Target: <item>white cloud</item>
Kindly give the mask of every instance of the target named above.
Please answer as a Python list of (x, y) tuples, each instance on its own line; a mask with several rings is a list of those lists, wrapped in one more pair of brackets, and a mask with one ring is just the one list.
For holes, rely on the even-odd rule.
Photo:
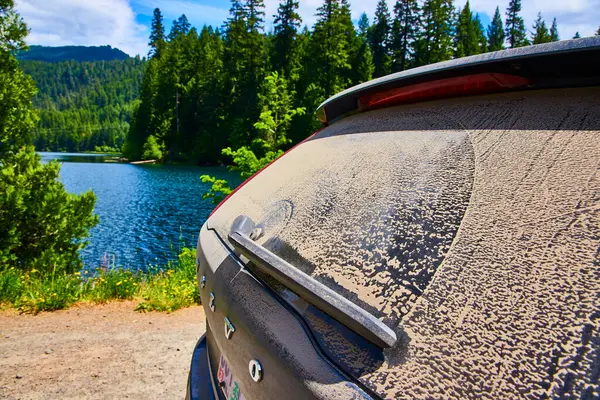
[[(17, 8), (31, 29), (28, 42), (32, 44), (55, 45), (104, 45), (109, 44), (131, 54), (147, 55), (149, 27), (136, 22), (136, 15), (133, 9), (142, 14), (151, 16), (154, 8), (159, 7), (163, 14), (167, 28), (172, 20), (185, 13), (192, 25), (199, 28), (205, 23), (219, 28), (228, 17), (230, 4), (229, 0), (221, 0), (217, 6), (201, 4), (204, 0), (17, 0)], [(528, 30), (530, 30), (538, 12), (542, 12), (543, 17), (550, 26), (553, 18), (557, 18), (561, 38), (566, 39), (571, 38), (578, 30), (582, 36), (593, 35), (600, 23), (600, 0), (523, 0), (523, 16)], [(491, 18), (498, 5), (503, 17), (509, 0), (470, 0), (471, 7), (475, 12), (484, 13)], [(303, 19), (303, 23), (311, 28), (316, 21), (316, 10), (324, 0), (301, 0), (299, 12)], [(361, 13), (366, 12), (372, 20), (378, 0), (350, 0), (353, 20), (357, 21)], [(272, 28), (273, 15), (276, 14), (279, 0), (265, 0), (265, 17), (267, 31)], [(467, 0), (455, 0), (455, 5), (462, 7)], [(387, 0), (390, 12), (396, 0)]]
[(111, 45), (133, 56), (137, 54), (146, 55), (148, 50), (147, 44), (148, 30), (146, 26), (136, 23), (135, 14), (126, 0), (17, 0), (16, 8), (30, 28), (31, 32), (27, 39), (28, 43), (53, 46), (68, 45)]

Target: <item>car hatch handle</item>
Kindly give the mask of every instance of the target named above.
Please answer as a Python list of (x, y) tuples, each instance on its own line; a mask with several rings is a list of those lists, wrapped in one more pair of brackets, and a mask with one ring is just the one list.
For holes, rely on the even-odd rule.
[(315, 306), (369, 341), (382, 348), (392, 347), (398, 341), (395, 332), (373, 315), (298, 269), (256, 242), (249, 236), (255, 225), (248, 216), (239, 216), (234, 222), (228, 237), (234, 248), (253, 262), (253, 267), (270, 276), (294, 292), (309, 303)]

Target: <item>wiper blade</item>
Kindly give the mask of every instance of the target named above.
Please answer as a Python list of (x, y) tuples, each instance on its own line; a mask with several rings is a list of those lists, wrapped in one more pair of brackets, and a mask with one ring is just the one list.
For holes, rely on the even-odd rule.
[(350, 329), (381, 348), (393, 347), (397, 340), (396, 333), (370, 313), (337, 293), (308, 275), (257, 243), (249, 235), (255, 224), (246, 216), (239, 216), (233, 223), (231, 231), (228, 236), (230, 241), (236, 249), (253, 262), (254, 266), (262, 272), (270, 276), (308, 302), (331, 316)]

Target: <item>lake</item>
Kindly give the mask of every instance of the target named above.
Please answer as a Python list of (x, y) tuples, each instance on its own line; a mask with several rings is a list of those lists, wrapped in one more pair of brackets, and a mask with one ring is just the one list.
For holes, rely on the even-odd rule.
[(109, 260), (111, 264), (133, 269), (144, 269), (151, 265), (162, 265), (175, 257), (181, 246), (195, 247), (199, 231), (214, 207), (211, 201), (202, 199), (202, 195), (210, 188), (210, 184), (201, 183), (199, 175), (208, 174), (239, 183), (239, 176), (223, 167), (205, 167), (174, 165), (136, 165), (112, 162), (114, 157), (105, 155), (58, 153), (40, 153), (43, 163), (54, 159), (62, 163), (60, 179), (70, 193), (81, 193), (91, 189), (97, 196), (95, 212), (100, 218), (99, 224), (90, 231), (89, 244), (81, 253), (86, 269), (93, 269)]

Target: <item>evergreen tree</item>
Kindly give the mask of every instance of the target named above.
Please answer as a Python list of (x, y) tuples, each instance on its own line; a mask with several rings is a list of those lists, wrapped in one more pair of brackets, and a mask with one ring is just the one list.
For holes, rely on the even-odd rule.
[(362, 82), (359, 77), (357, 71), (354, 67), (360, 63), (360, 55), (361, 41), (357, 34), (352, 18), (349, 0), (340, 0), (340, 21), (343, 33), (346, 37), (347, 43), (346, 42), (350, 68), (346, 69), (346, 72), (344, 76), (345, 86), (348, 87)]
[(487, 42), (487, 38), (484, 32), (484, 28), (478, 13), (476, 14), (473, 20), (474, 29), (478, 50), (477, 48), (477, 53), (484, 53), (488, 51)]
[(391, 49), (393, 61), (392, 62), (392, 71), (395, 72), (407, 69), (414, 61), (414, 44), (418, 37), (419, 9), (417, 0), (397, 0), (394, 7), (394, 19), (392, 25), (392, 30)]
[(510, 48), (520, 47), (529, 45), (529, 43), (523, 19), (519, 14), (521, 10), (521, 0), (510, 0), (506, 13), (506, 37)]
[(30, 145), (29, 133), (37, 121), (37, 116), (32, 107), (32, 98), (35, 92), (35, 86), (31, 78), (20, 69), (14, 53), (27, 48), (24, 40), (29, 30), (16, 12), (12, 0), (0, 0), (0, 85), (2, 92), (0, 99), (0, 194), (0, 269), (14, 268), (24, 270), (36, 269), (44, 273), (60, 274), (72, 272), (82, 266), (78, 252), (87, 244), (84, 240), (90, 230), (99, 220), (92, 214), (96, 198), (92, 192), (77, 195), (69, 194), (59, 180), (60, 163), (40, 164), (40, 157)]
[(369, 41), (373, 57), (374, 69), (374, 76), (379, 77), (387, 74), (390, 72), (391, 64), (391, 59), (389, 54), (390, 42), (390, 16), (387, 5), (385, 0), (379, 0), (376, 9), (374, 22), (370, 29), (369, 36)]
[(425, 0), (422, 10), (421, 21), (421, 29), (420, 36), (416, 44), (416, 61), (417, 65), (425, 65), (451, 59), (453, 54), (452, 44), (455, 31), (454, 28), (454, 10), (452, 0)]
[(577, 39), (581, 38), (581, 36), (579, 32), (575, 32), (577, 33), (574, 35), (573, 39)]
[(596, 36), (600, 36), (600, 27), (599, 27), (595, 34)]
[[(321, 102), (322, 101), (347, 87), (349, 82), (346, 78), (351, 68), (350, 62), (349, 43), (343, 18), (342, 8), (339, 0), (326, 0), (317, 10), (317, 20), (313, 31), (312, 50), (315, 79), (317, 86), (313, 89)], [(322, 88), (322, 92), (318, 94), (318, 88)]]
[(274, 70), (283, 72), (284, 76), (291, 82), (293, 87), (295, 82), (299, 79), (300, 61), (298, 55), (297, 37), (298, 31), (302, 21), (298, 11), (299, 3), (295, 0), (285, 0), (278, 6), (278, 14), (274, 16), (274, 53), (272, 58)]
[(176, 20), (174, 20), (168, 37), (171, 42), (180, 35), (186, 35), (190, 31), (191, 25), (188, 20), (185, 14), (183, 14)]
[(372, 55), (368, 42), (368, 37), (370, 26), (369, 20), (365, 12), (363, 12), (358, 22), (358, 38), (360, 45), (358, 52), (355, 70), (356, 70), (356, 76), (354, 80), (356, 84), (371, 80), (373, 76), (374, 67)]
[(459, 12), (458, 22), (456, 28), (455, 44), (456, 50), (455, 57), (457, 58), (477, 54), (480, 52), (480, 45), (478, 41), (474, 19), (470, 7), (469, 1), (467, 1), (464, 8)]
[(368, 40), (368, 35), (370, 27), (370, 22), (368, 17), (366, 13), (364, 11), (359, 18), (358, 25), (358, 33), (360, 37), (366, 39), (364, 40)]
[(560, 39), (558, 31), (557, 22), (556, 18), (554, 18), (553, 21), (550, 31), (550, 33), (551, 41), (554, 42), (561, 40)]
[(151, 28), (150, 40), (148, 44), (150, 47), (149, 57), (160, 57), (161, 52), (165, 46), (165, 29), (163, 23), (163, 17), (161, 12), (159, 8), (155, 8), (153, 14), (153, 18)]
[(504, 28), (500, 12), (499, 7), (497, 7), (491, 22), (487, 29), (488, 45), (488, 51), (498, 51), (504, 49), (505, 35)]
[(538, 13), (538, 16), (533, 26), (534, 31), (532, 33), (532, 44), (538, 44), (547, 43), (552, 41), (552, 39), (545, 22), (542, 18), (541, 13)]
[(228, 128), (231, 143), (235, 148), (248, 141), (254, 131), (253, 124), (258, 116), (260, 110), (258, 105), (257, 90), (265, 73), (265, 40), (262, 31), (263, 27), (264, 5), (262, 0), (247, 0), (243, 3), (238, 0), (232, 0), (231, 16), (226, 25), (226, 37), (224, 49), (224, 57), (226, 93), (229, 103), (227, 114)]

